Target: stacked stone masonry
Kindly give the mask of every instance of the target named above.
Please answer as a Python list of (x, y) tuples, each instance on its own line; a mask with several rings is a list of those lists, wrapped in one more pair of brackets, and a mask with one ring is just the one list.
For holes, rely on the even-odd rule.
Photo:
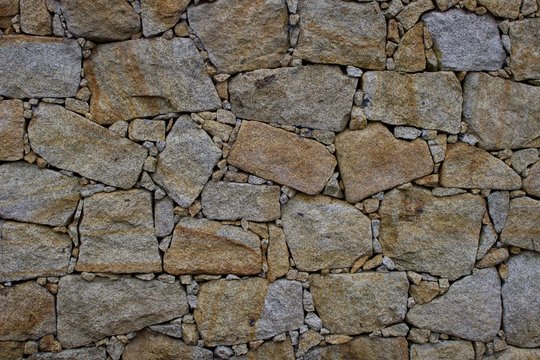
[(0, 0), (0, 360), (171, 360), (175, 359), (287, 360), (540, 360), (540, 0)]

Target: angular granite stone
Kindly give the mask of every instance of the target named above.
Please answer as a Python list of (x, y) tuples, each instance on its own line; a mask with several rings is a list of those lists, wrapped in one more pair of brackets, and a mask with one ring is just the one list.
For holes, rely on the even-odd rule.
[(53, 18), (52, 14), (48, 10), (46, 0), (20, 0), (20, 26), (23, 33), (34, 35), (42, 35), (40, 36), (52, 35), (53, 30), (52, 26)]
[(69, 97), (75, 96), (80, 82), (81, 60), (81, 49), (75, 40), (46, 37), (19, 36), (0, 36), (0, 96), (16, 98)]
[(147, 149), (108, 130), (81, 116), (69, 111), (58, 105), (42, 103), (34, 112), (34, 116), (28, 128), (29, 139), (33, 150), (53, 166), (63, 169), (76, 172), (88, 178), (110, 185), (126, 189), (131, 188), (137, 181), (148, 152)]
[(90, 111), (95, 121), (100, 124), (110, 124), (120, 120), (128, 120), (138, 117), (144, 117), (173, 112), (196, 112), (208, 110), (215, 110), (221, 107), (221, 103), (211, 80), (206, 71), (203, 61), (192, 40), (185, 38), (177, 38), (170, 40), (157, 38), (153, 39), (143, 39), (100, 45), (92, 50), (92, 56), (85, 61), (84, 68), (92, 96), (90, 103)]
[(498, 17), (514, 19), (518, 17), (522, 0), (478, 0), (478, 5), (486, 8), (490, 12), (494, 15)]
[(496, 360), (536, 360), (540, 358), (540, 349), (536, 348), (537, 349), (524, 349), (512, 346), (508, 346), (504, 351), (498, 352), (494, 354)]
[(493, 223), (493, 226), (496, 232), (499, 233), (503, 230), (508, 214), (510, 202), (510, 196), (508, 191), (494, 191), (489, 194), (488, 199), (488, 204), (489, 214)]
[(338, 135), (335, 143), (340, 172), (345, 188), (345, 196), (348, 202), (356, 203), (370, 195), (416, 179), (429, 174), (433, 171), (433, 161), (427, 144), (423, 139), (418, 139), (411, 142), (396, 139), (386, 127), (379, 123), (368, 124), (365, 130), (344, 132)]
[(54, 226), (63, 226), (68, 224), (78, 205), (80, 186), (77, 178), (65, 176), (58, 172), (46, 169), (41, 169), (36, 166), (23, 162), (0, 164), (0, 218), (10, 219)]
[[(385, 19), (377, 4), (373, 2), (368, 3), (346, 2), (338, 0), (300, 0), (298, 7), (298, 13), (300, 17), (300, 35), (294, 53), (295, 58), (305, 59), (315, 63), (325, 63), (357, 66), (362, 68), (384, 70), (386, 61), (385, 51), (386, 25)], [(332, 16), (328, 16), (331, 12)]]
[(302, 127), (335, 131), (342, 131), (348, 123), (358, 80), (347, 76), (336, 66), (316, 65), (289, 67), (271, 70), (264, 69), (238, 75), (230, 81), (229, 89), (231, 100), (232, 110), (237, 117), (267, 122), (271, 122)]
[(316, 309), (323, 322), (323, 326), (332, 332), (330, 333), (351, 335), (364, 333), (382, 329), (385, 326), (401, 322), (405, 317), (407, 310), (407, 300), (409, 283), (404, 272), (378, 273), (370, 272), (358, 274), (332, 274), (324, 276), (314, 274), (310, 278), (310, 287)]
[(158, 237), (164, 237), (171, 234), (174, 228), (175, 224), (174, 203), (171, 198), (166, 196), (162, 199), (157, 200), (157, 198), (154, 202), (154, 219), (155, 235)]
[(260, 346), (255, 349), (250, 351), (245, 355), (238, 356), (234, 356), (229, 359), (234, 360), (295, 360), (294, 350), (290, 338), (285, 339), (287, 340), (277, 342), (269, 341), (265, 342)]
[(214, 167), (221, 157), (221, 151), (214, 143), (208, 134), (194, 123), (188, 115), (179, 117), (166, 137), (166, 149), (159, 154), (156, 172), (152, 175), (152, 179), (166, 190), (171, 198), (182, 207), (189, 207), (199, 195), (212, 173)]
[(529, 175), (523, 181), (523, 188), (528, 194), (533, 196), (540, 197), (540, 162), (538, 162), (530, 168)]
[(173, 275), (192, 274), (220, 274), (255, 275), (261, 271), (262, 260), (260, 240), (253, 232), (245, 231), (239, 227), (227, 225), (223, 225), (219, 222), (202, 219), (184, 218), (176, 225), (171, 244), (164, 257), (164, 270)]
[(188, 306), (184, 289), (178, 282), (170, 284), (156, 280), (146, 281), (130, 278), (117, 279), (97, 278), (89, 283), (78, 276), (69, 275), (60, 279), (57, 301), (58, 317), (57, 321), (58, 331), (58, 339), (64, 348), (70, 348), (79, 347), (113, 334), (123, 334), (139, 330), (150, 325), (168, 321), (188, 313)]
[(511, 44), (510, 66), (514, 79), (519, 81), (527, 79), (540, 79), (540, 53), (538, 50), (540, 47), (540, 19), (527, 19), (514, 22), (511, 23), (509, 33)]
[(405, 33), (398, 46), (393, 56), (395, 64), (395, 70), (407, 72), (416, 72), (423, 71), (426, 67), (426, 58), (424, 42), (424, 27), (423, 23), (419, 23)]
[(288, 31), (288, 14), (285, 0), (219, 0), (212, 2), (207, 2), (188, 7), (188, 14), (189, 24), (202, 42), (211, 62), (220, 72), (229, 73), (248, 71), (260, 68), (274, 68), (280, 66), (280, 61), (284, 56), (289, 48)]
[(507, 244), (523, 248), (540, 252), (540, 200), (535, 200), (528, 197), (520, 197), (511, 200), (509, 213), (505, 223), (505, 226), (500, 236), (500, 240)]
[(269, 233), (269, 242), (266, 255), (268, 266), (267, 278), (272, 282), (278, 278), (284, 276), (288, 273), (290, 267), (289, 258), (289, 252), (283, 230), (275, 225), (270, 224), (268, 227)]
[(141, 7), (142, 29), (145, 37), (153, 36), (163, 32), (174, 26), (179, 20), (181, 15), (186, 9), (190, 1), (191, 0), (141, 0)]
[(411, 360), (423, 360), (432, 359), (441, 360), (468, 359), (472, 360), (475, 359), (475, 352), (472, 343), (467, 341), (442, 341), (432, 344), (413, 344), (411, 347)]
[[(25, 344), (24, 342), (8, 341), (0, 341), (0, 358), (7, 360), (20, 360), (24, 358), (24, 350)], [(1, 16), (0, 19), (1, 22)], [(0, 10), (1, 12), (1, 7)]]
[(540, 145), (540, 101), (540, 87), (537, 87), (495, 77), (482, 73), (469, 73), (465, 79), (464, 86), (463, 119), (468, 125), (470, 133), (479, 139), (479, 147), (487, 150), (512, 149)]
[(0, 161), (13, 161), (22, 159), (24, 155), (24, 144), (25, 122), (23, 115), (24, 111), (22, 100), (5, 100), (0, 102), (0, 145)]
[(19, 6), (19, 0), (2, 0), (0, 3), (0, 28), (4, 29), (12, 26), (12, 20), (19, 12), (20, 7)]
[(122, 357), (123, 360), (170, 360), (185, 359), (208, 360), (212, 360), (213, 356), (212, 351), (195, 346), (188, 346), (183, 341), (148, 330), (145, 330), (138, 334), (134, 339), (129, 342), (124, 351)]
[(426, 12), (435, 8), (434, 7), (432, 0), (418, 0), (410, 3), (396, 16), (396, 18), (406, 31), (411, 28), (417, 23), (421, 15)]
[(37, 353), (32, 355), (27, 359), (32, 360), (106, 360), (107, 356), (106, 351), (104, 347), (87, 347), (89, 348), (74, 349), (64, 350), (57, 353), (43, 352), (45, 353)]
[(421, 128), (438, 130), (452, 134), (457, 134), (460, 129), (462, 96), (460, 82), (452, 72), (431, 72), (412, 74), (403, 74), (389, 71), (385, 72), (366, 72), (362, 79), (364, 95), (364, 111), (368, 120), (379, 121), (393, 125), (408, 125)]
[(327, 346), (314, 349), (304, 356), (304, 360), (327, 360), (336, 359), (343, 360), (350, 359), (373, 360), (409, 360), (409, 353), (407, 341), (404, 337), (389, 338), (375, 337), (358, 337), (344, 344)]
[(300, 138), (296, 134), (261, 123), (253, 121), (243, 121), (236, 141), (227, 159), (230, 164), (255, 175), (293, 188), (309, 194), (315, 194), (322, 191), (327, 182), (333, 174), (336, 164), (336, 160), (321, 143), (305, 138)]
[(389, 257), (401, 268), (418, 272), (427, 272), (433, 275), (440, 276), (453, 280), (471, 273), (475, 262), (478, 246), (483, 216), (486, 210), (484, 201), (481, 196), (468, 194), (440, 197), (433, 196), (429, 190), (417, 187), (407, 190), (401, 190), (395, 189), (386, 194), (379, 210), (381, 221), (379, 239), (383, 248), (383, 254)]
[(203, 212), (208, 219), (225, 220), (237, 220), (244, 219), (249, 221), (264, 222), (274, 221), (280, 217), (280, 205), (279, 200), (280, 194), (280, 190), (278, 186), (255, 185), (241, 183), (223, 182), (215, 182), (211, 181), (205, 187), (201, 196), (201, 201), (203, 208)]

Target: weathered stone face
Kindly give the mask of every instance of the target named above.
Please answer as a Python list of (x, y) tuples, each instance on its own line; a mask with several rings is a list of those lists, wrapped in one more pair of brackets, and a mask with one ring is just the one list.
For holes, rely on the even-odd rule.
[(521, 197), (510, 200), (510, 206), (509, 213), (500, 237), (501, 241), (507, 244), (523, 248), (540, 252), (540, 201), (527, 197)]
[(101, 347), (90, 347), (88, 348), (74, 349), (64, 350), (60, 352), (56, 353), (39, 353), (31, 355), (28, 359), (31, 360), (91, 360), (107, 360), (107, 354), (105, 348)]
[(40, 35), (52, 35), (52, 17), (47, 8), (46, 0), (20, 0), (20, 8), (21, 14), (20, 19), (21, 29), (25, 34)]
[(269, 225), (268, 229), (269, 231), (269, 242), (266, 256), (268, 264), (268, 269), (267, 278), (272, 282), (278, 278), (284, 276), (288, 273), (290, 267), (289, 260), (289, 252), (285, 238), (285, 235), (282, 229), (274, 225)]
[(399, 46), (394, 54), (395, 68), (398, 71), (413, 72), (423, 71), (426, 66), (426, 59), (424, 43), (424, 25), (420, 23), (416, 25), (406, 33), (401, 40)]
[(144, 36), (149, 37), (165, 31), (172, 27), (179, 21), (181, 13), (185, 11), (190, 1), (191, 0), (182, 0), (178, 1), (172, 0), (143, 0), (141, 3), (141, 8), (142, 28)]
[(533, 196), (540, 197), (540, 161), (530, 168), (530, 172), (528, 177), (523, 180), (523, 188), (528, 194)]
[[(288, 14), (285, 0), (219, 0), (214, 2), (208, 2), (188, 7), (188, 17), (190, 24), (208, 52), (210, 59), (220, 72), (233, 73), (253, 70), (259, 68), (273, 68), (278, 67), (289, 46), (287, 26), (288, 22)], [(237, 16), (246, 21), (230, 21)]]
[(75, 40), (41, 37), (21, 36), (0, 36), (0, 96), (16, 98), (68, 97), (75, 96), (80, 81), (81, 61), (82, 57), (80, 48)]
[(534, 79), (540, 79), (540, 55), (537, 50), (540, 46), (540, 38), (538, 35), (540, 32), (540, 19), (526, 19), (520, 21), (512, 22), (509, 32), (511, 44), (510, 68), (515, 80)]
[(158, 38), (154, 39), (143, 39), (100, 45), (93, 49), (91, 57), (83, 63), (92, 97), (90, 103), (90, 111), (95, 121), (100, 124), (110, 124), (120, 120), (128, 120), (138, 117), (152, 116), (170, 112), (194, 112), (219, 109), (222, 105), (211, 80), (205, 70), (203, 61), (192, 40), (183, 38), (168, 40)]
[(356, 89), (357, 79), (346, 76), (337, 66), (310, 65), (308, 66), (289, 67), (272, 70), (264, 69), (238, 75), (231, 80), (229, 88), (231, 99), (232, 110), (237, 117), (267, 122), (274, 122), (282, 124), (334, 131), (339, 131), (343, 130), (349, 119), (354, 94)]
[(145, 330), (137, 335), (126, 347), (122, 357), (125, 360), (138, 360), (142, 358), (149, 360), (166, 360), (189, 359), (212, 360), (213, 356), (212, 351), (193, 346), (189, 346), (180, 340), (163, 335), (147, 330)]
[(230, 359), (233, 360), (291, 360), (295, 359), (294, 350), (290, 339), (286, 339), (285, 341), (275, 342), (266, 342), (259, 347), (254, 350), (249, 352), (244, 356), (235, 356)]
[(6, 341), (0, 341), (0, 358), (8, 360), (14, 360), (23, 359), (24, 353), (24, 342)]
[(407, 341), (404, 337), (390, 338), (372, 337), (374, 338), (364, 337), (359, 337), (344, 344), (329, 346), (312, 350), (304, 358), (308, 360), (353, 359), (374, 360), (409, 360), (409, 354)]
[(540, 349), (524, 349), (511, 346), (508, 346), (504, 351), (498, 352), (494, 354), (496, 360), (512, 360), (517, 359), (530, 360), (534, 360), (540, 356)]
[(456, 359), (475, 359), (475, 352), (471, 342), (461, 341), (442, 341), (435, 344), (413, 344), (411, 347), (411, 360), (436, 359), (447, 360)]
[[(298, 7), (298, 12), (300, 16), (300, 35), (294, 53), (294, 57), (311, 61), (317, 63), (351, 65), (363, 68), (384, 70), (386, 60), (385, 55), (386, 22), (376, 3), (365, 3), (346, 2), (335, 0), (300, 0)], [(327, 16), (330, 12), (333, 16)]]
[(6, 100), (4, 101), (0, 101), (0, 142), (2, 145), (0, 148), (0, 161), (13, 161), (22, 159), (24, 154), (24, 131), (25, 123), (23, 115), (24, 110), (22, 101), (18, 100)]
[(12, 24), (12, 18), (19, 13), (19, 0), (2, 0), (0, 3), (0, 28), (9, 28)]
[(513, 19), (517, 18), (519, 13), (521, 2), (520, 0), (478, 0), (478, 5), (485, 7), (489, 12), (498, 17), (508, 18)]

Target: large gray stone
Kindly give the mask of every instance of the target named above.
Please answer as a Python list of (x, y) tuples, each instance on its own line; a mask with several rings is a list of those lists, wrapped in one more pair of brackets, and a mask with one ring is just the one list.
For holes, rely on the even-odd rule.
[(221, 107), (221, 103), (211, 80), (206, 71), (203, 61), (192, 40), (185, 38), (177, 38), (170, 40), (157, 38), (153, 39), (143, 39), (99, 45), (92, 51), (92, 55), (84, 64), (84, 69), (92, 95), (90, 103), (90, 111), (95, 121), (101, 124), (110, 124), (116, 121), (157, 115), (172, 112), (196, 112), (208, 110), (215, 110)]
[(357, 209), (346, 202), (324, 196), (310, 196), (298, 194), (284, 206), (282, 220), (287, 242), (298, 270), (305, 271), (316, 271), (324, 269), (342, 268), (351, 267), (358, 258), (372, 255), (372, 244), (371, 221)]
[(415, 306), (407, 313), (407, 321), (417, 327), (473, 341), (489, 342), (494, 339), (500, 329), (502, 312), (500, 280), (496, 268), (489, 268), (476, 271), (473, 275), (467, 276), (453, 283), (445, 294), (429, 303)]
[(490, 15), (480, 16), (468, 11), (457, 9), (453, 9), (445, 12), (430, 12), (422, 17), (433, 41), (433, 48), (438, 60), (439, 68), (443, 70), (462, 71), (493, 71), (502, 68), (506, 55), (499, 33), (497, 21)]
[(143, 147), (112, 132), (58, 105), (47, 104), (43, 103), (33, 112), (34, 116), (28, 128), (28, 133), (32, 149), (50, 164), (59, 168), (76, 172), (88, 178), (114, 186), (127, 189), (135, 185), (147, 156), (147, 150)]
[(411, 347), (411, 355), (410, 360), (455, 360), (459, 359), (464, 360), (475, 360), (475, 351), (471, 342), (461, 341), (442, 341), (434, 344), (413, 344)]
[(81, 49), (75, 40), (44, 37), (22, 36), (0, 36), (0, 96), (15, 98), (70, 97), (75, 96), (80, 82), (81, 60), (82, 60)]
[(462, 102), (461, 86), (459, 81), (452, 72), (437, 72), (410, 74), (386, 71), (387, 72), (366, 72), (362, 79), (364, 95), (364, 111), (368, 120), (379, 121), (393, 125), (408, 125), (422, 128), (438, 130), (456, 135), (460, 129)]
[(153, 180), (164, 188), (172, 199), (182, 207), (189, 207), (199, 195), (212, 173), (214, 167), (221, 157), (221, 151), (214, 143), (208, 134), (200, 128), (186, 115), (176, 120), (166, 139), (166, 149), (159, 154), (156, 171), (152, 176)]
[(528, 197), (519, 197), (511, 200), (509, 212), (503, 229), (500, 236), (500, 240), (507, 244), (523, 248), (540, 252), (540, 200), (535, 200)]
[(511, 44), (510, 66), (514, 79), (519, 81), (527, 79), (540, 79), (540, 53), (538, 50), (540, 47), (540, 19), (524, 19), (526, 20), (516, 21), (511, 23), (509, 33)]
[(101, 278), (88, 282), (77, 276), (70, 275), (60, 279), (57, 301), (58, 317), (57, 321), (58, 333), (58, 339), (64, 348), (72, 348), (82, 346), (111, 335), (128, 333), (139, 330), (150, 325), (171, 320), (187, 313), (188, 307), (185, 292), (178, 282), (168, 284), (157, 280), (145, 281), (132, 278), (115, 279)]
[(503, 230), (508, 214), (510, 202), (510, 196), (508, 191), (496, 191), (489, 194), (488, 198), (488, 202), (489, 214), (493, 223), (493, 226), (496, 232), (500, 233)]
[(540, 98), (540, 88), (496, 77), (483, 73), (469, 73), (465, 79), (464, 86), (463, 119), (468, 125), (470, 133), (479, 139), (479, 147), (488, 150), (496, 150), (509, 148), (513, 149), (518, 148), (540, 146), (540, 102), (536, 99)]
[(346, 76), (337, 66), (310, 65), (308, 66), (289, 67), (271, 70), (264, 69), (238, 75), (231, 80), (229, 87), (232, 109), (236, 116), (242, 118), (324, 130), (339, 131), (343, 130), (349, 119), (350, 114), (357, 83), (357, 79)]
[(27, 359), (32, 360), (106, 360), (107, 356), (106, 351), (104, 347), (90, 347), (88, 348), (76, 349), (64, 350), (60, 352), (56, 353), (37, 353), (32, 355)]
[(304, 356), (304, 360), (346, 360), (350, 359), (363, 360), (409, 360), (409, 353), (407, 341), (404, 337), (389, 338), (375, 337), (358, 337), (350, 341), (343, 344), (315, 348)]
[(48, 169), (41, 169), (34, 165), (22, 162), (7, 163), (0, 166), (0, 218), (10, 219), (54, 226), (63, 226), (68, 224), (78, 205), (80, 186), (77, 178), (69, 177)]

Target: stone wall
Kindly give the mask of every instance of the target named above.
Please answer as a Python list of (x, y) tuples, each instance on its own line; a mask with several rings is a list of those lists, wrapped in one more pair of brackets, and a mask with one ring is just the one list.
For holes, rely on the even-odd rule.
[(540, 0), (215, 0), (0, 0), (0, 359), (67, 360), (155, 360), (190, 359), (531, 360), (540, 358)]

